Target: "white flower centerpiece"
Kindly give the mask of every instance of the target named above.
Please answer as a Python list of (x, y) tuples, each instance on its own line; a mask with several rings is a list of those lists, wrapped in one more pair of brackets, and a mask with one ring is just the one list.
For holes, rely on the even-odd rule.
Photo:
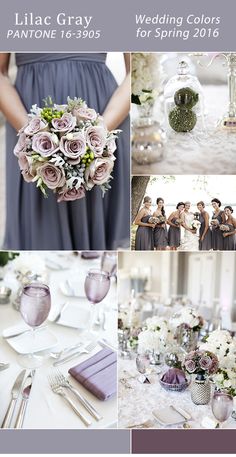
[(159, 364), (161, 360), (161, 354), (167, 351), (168, 347), (173, 343), (173, 338), (170, 327), (166, 319), (159, 317), (155, 316), (146, 320), (145, 326), (138, 336), (138, 348), (139, 352), (149, 352), (151, 357), (150, 356), (151, 363)]
[(181, 348), (187, 351), (193, 350), (196, 348), (200, 329), (204, 326), (204, 321), (202, 317), (198, 315), (197, 311), (192, 308), (188, 307), (184, 307), (177, 313), (175, 313), (170, 322), (173, 328), (174, 334), (177, 341)]
[(236, 339), (226, 330), (215, 330), (205, 337), (205, 341), (200, 344), (199, 347), (202, 350), (214, 351), (219, 361), (219, 368), (216, 374), (212, 375), (212, 380), (213, 380), (217, 389), (221, 391), (225, 392), (234, 397), (234, 408), (236, 411)]

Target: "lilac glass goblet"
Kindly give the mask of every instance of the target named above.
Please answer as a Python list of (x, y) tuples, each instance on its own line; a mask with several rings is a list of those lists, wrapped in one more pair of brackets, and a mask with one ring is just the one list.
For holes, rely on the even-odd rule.
[(145, 352), (145, 353), (138, 354), (136, 358), (136, 365), (137, 369), (141, 375), (141, 376), (138, 377), (138, 381), (142, 383), (149, 382), (147, 376), (150, 371), (150, 359), (149, 354)]
[(101, 258), (101, 270), (108, 273), (110, 276), (111, 277), (116, 275), (117, 267), (117, 256), (115, 252), (104, 252)]
[(90, 269), (86, 276), (84, 287), (86, 296), (91, 305), (91, 314), (89, 326), (89, 331), (91, 332), (93, 327), (94, 319), (94, 306), (102, 301), (106, 296), (110, 288), (110, 276), (107, 272), (96, 269)]
[(21, 364), (27, 368), (35, 368), (41, 365), (42, 361), (42, 357), (36, 356), (34, 353), (35, 334), (36, 330), (47, 318), (49, 314), (51, 307), (51, 298), (50, 291), (48, 286), (40, 283), (35, 282), (30, 284), (26, 285), (23, 289), (20, 300), (20, 312), (23, 319), (31, 328), (31, 336), (30, 353), (21, 357)]
[(228, 394), (224, 392), (220, 392), (216, 391), (213, 395), (212, 402), (212, 411), (215, 417), (219, 423), (219, 425), (226, 421), (230, 416), (233, 410), (233, 397)]

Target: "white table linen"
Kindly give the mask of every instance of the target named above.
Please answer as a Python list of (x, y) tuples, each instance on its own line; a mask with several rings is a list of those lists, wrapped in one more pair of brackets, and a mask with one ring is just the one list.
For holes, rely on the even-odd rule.
[[(151, 375), (151, 380), (155, 382), (148, 384), (141, 384), (137, 379), (139, 375), (135, 365), (135, 360), (126, 360), (119, 358), (119, 379), (125, 379), (125, 382), (119, 382), (119, 420), (118, 424), (119, 428), (124, 428), (131, 427), (135, 424), (141, 424), (148, 420), (153, 421), (152, 428), (163, 428), (154, 418), (152, 411), (165, 408), (171, 405), (181, 408), (190, 414), (192, 418), (188, 423), (193, 428), (203, 428), (202, 424), (202, 420), (207, 417), (214, 419), (210, 404), (206, 405), (196, 405), (192, 402), (191, 397), (190, 386), (183, 392), (172, 392), (166, 391), (159, 385), (159, 378), (162, 375)], [(236, 421), (230, 417), (223, 425), (223, 428), (236, 428)], [(164, 428), (182, 428), (183, 424), (179, 424), (174, 426)]]
[[(173, 132), (168, 139), (164, 149), (164, 154), (163, 159), (159, 162), (148, 165), (139, 165), (133, 159), (132, 168), (132, 175), (138, 175), (172, 174), (211, 174), (215, 175), (220, 174), (236, 174), (236, 157), (235, 153), (236, 145), (236, 132), (228, 132), (224, 131), (216, 132), (215, 128), (218, 121), (227, 112), (228, 100), (227, 85), (221, 85), (217, 86), (211, 85), (203, 86), (205, 99), (206, 119), (206, 126), (207, 134), (202, 135), (194, 134), (194, 131), (187, 134)], [(163, 116), (157, 110), (156, 115), (157, 119), (163, 124)], [(132, 115), (133, 119), (137, 116), (136, 107), (132, 106)]]

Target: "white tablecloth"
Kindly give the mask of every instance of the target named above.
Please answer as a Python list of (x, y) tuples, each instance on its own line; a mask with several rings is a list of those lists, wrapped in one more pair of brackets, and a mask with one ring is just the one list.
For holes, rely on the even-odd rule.
[[(227, 110), (228, 102), (227, 85), (222, 85), (216, 86), (210, 85), (203, 87), (205, 99), (206, 117), (206, 124), (207, 134), (199, 136), (191, 133), (187, 134), (177, 133), (173, 132), (165, 145), (164, 156), (160, 162), (149, 165), (139, 165), (133, 159), (132, 170), (132, 174), (137, 175), (174, 174), (236, 174), (236, 132), (230, 133), (223, 131), (216, 133), (215, 128), (218, 120), (221, 119)], [(132, 108), (133, 119), (137, 114), (134, 105)], [(158, 120), (162, 123), (163, 119), (161, 119), (160, 113), (156, 113)]]
[[(47, 376), (51, 369), (54, 359), (47, 357), (43, 366), (37, 369), (32, 389), (24, 424), (24, 428), (37, 429), (44, 429), (55, 428), (68, 429), (85, 428), (82, 422), (60, 396), (51, 391), (48, 381)], [(56, 271), (48, 270), (49, 282), (52, 298), (52, 306), (48, 321), (48, 327), (58, 339), (58, 345), (52, 349), (55, 351), (85, 338), (85, 332), (55, 324), (49, 322), (56, 315), (65, 301), (78, 304), (78, 313), (81, 308), (89, 306), (87, 300), (81, 300), (77, 298), (67, 298), (60, 292), (60, 286), (66, 278), (78, 281), (81, 285), (80, 289), (81, 295), (84, 295), (83, 286), (84, 278), (88, 269), (100, 266), (100, 260), (84, 260), (74, 256), (70, 253), (65, 253), (63, 258), (61, 253), (59, 258), (56, 253), (40, 253), (46, 257), (50, 257), (68, 266), (68, 270), (62, 271)], [(0, 361), (10, 361), (10, 368), (0, 373), (0, 424), (3, 420), (10, 398), (10, 391), (15, 379), (21, 368), (18, 364), (18, 355), (1, 336), (0, 339)], [(96, 422), (84, 409), (75, 398), (78, 408), (89, 418), (93, 420), (91, 428), (103, 428), (115, 426), (117, 419), (117, 399), (115, 398), (104, 402), (99, 400), (91, 394), (71, 378), (71, 382), (94, 406), (103, 417), (102, 421)], [(116, 287), (114, 280), (112, 280), (110, 291), (104, 301), (107, 319), (107, 331), (100, 331), (98, 338), (106, 338), (111, 344), (116, 345), (117, 312)], [(21, 315), (10, 305), (0, 305), (0, 335), (5, 328), (22, 323)], [(66, 375), (69, 368), (86, 359), (89, 355), (82, 355), (58, 368)], [(101, 346), (97, 345), (89, 356), (101, 350)]]
[[(193, 428), (202, 428), (201, 422), (203, 418), (207, 417), (214, 419), (210, 404), (197, 406), (191, 401), (190, 386), (182, 393), (165, 391), (159, 384), (159, 377), (162, 375), (152, 375), (150, 379), (154, 382), (150, 384), (141, 384), (137, 379), (139, 374), (135, 366), (135, 360), (129, 360), (119, 359), (119, 380), (124, 378), (126, 382), (119, 382), (119, 428), (124, 428), (131, 427), (135, 424), (140, 424), (148, 420), (154, 422), (150, 428), (163, 428), (154, 418), (152, 411), (164, 408), (171, 405), (181, 408), (190, 414), (192, 418), (188, 424)], [(230, 417), (223, 425), (223, 428), (236, 428), (236, 421)], [(182, 428), (182, 424), (169, 427), (170, 428)]]

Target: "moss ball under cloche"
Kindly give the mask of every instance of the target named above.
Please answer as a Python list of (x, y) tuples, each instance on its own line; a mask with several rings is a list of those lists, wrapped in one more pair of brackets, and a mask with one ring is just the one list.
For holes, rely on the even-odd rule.
[(192, 108), (198, 103), (199, 99), (199, 94), (187, 86), (186, 88), (182, 88), (175, 92), (174, 99), (176, 106), (190, 109)]
[(195, 126), (197, 121), (197, 117), (195, 113), (192, 111), (193, 110), (176, 107), (170, 111), (169, 116), (169, 123), (172, 129), (177, 132), (188, 132), (192, 130)]

